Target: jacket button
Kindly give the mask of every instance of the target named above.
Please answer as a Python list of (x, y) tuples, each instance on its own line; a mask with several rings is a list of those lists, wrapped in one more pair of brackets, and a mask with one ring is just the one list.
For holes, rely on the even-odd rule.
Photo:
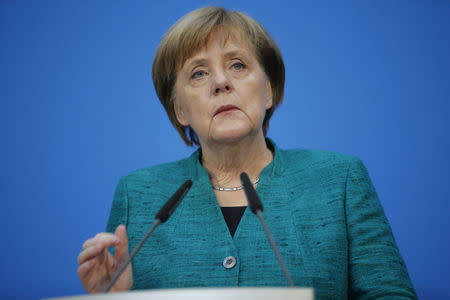
[(230, 256), (226, 257), (223, 261), (223, 264), (224, 268), (229, 269), (233, 268), (236, 264), (236, 258), (232, 256)]

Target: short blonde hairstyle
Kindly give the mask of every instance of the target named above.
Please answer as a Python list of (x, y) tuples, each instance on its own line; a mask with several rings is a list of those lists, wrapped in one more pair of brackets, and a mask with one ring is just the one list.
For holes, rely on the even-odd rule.
[(165, 109), (171, 122), (187, 145), (200, 145), (198, 138), (190, 126), (184, 126), (178, 122), (174, 108), (175, 94), (174, 90), (177, 76), (185, 61), (206, 45), (213, 31), (217, 29), (221, 30), (229, 37), (237, 29), (239, 33), (246, 37), (255, 54), (258, 61), (270, 82), (273, 96), (271, 108), (267, 110), (263, 123), (263, 131), (266, 136), (269, 125), (269, 121), (275, 109), (282, 101), (284, 92), (285, 70), (284, 64), (280, 50), (268, 33), (257, 21), (242, 13), (229, 11), (221, 7), (203, 7), (189, 13), (176, 22), (165, 35), (158, 46), (152, 66), (152, 77), (157, 95)]

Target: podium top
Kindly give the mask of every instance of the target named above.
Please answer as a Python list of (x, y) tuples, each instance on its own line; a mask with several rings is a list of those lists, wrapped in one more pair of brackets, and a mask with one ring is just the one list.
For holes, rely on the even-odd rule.
[(51, 298), (47, 298), (47, 300), (116, 300), (120, 299), (139, 300), (143, 299), (162, 300), (174, 300), (178, 299), (191, 300), (207, 300), (211, 299), (220, 300), (236, 300), (238, 299), (259, 300), (263, 299), (268, 300), (277, 300), (281, 299), (288, 300), (314, 300), (314, 292), (312, 288), (282, 288), (278, 287), (262, 288), (239, 288), (200, 288), (178, 289), (164, 289), (126, 292), (102, 294), (97, 294), (74, 296)]

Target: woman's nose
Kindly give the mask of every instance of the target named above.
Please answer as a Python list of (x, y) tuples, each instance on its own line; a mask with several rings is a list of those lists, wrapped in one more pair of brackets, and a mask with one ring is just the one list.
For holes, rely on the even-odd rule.
[(212, 94), (216, 96), (222, 93), (229, 93), (232, 91), (233, 87), (227, 75), (223, 72), (219, 72), (215, 74), (213, 83), (212, 84)]

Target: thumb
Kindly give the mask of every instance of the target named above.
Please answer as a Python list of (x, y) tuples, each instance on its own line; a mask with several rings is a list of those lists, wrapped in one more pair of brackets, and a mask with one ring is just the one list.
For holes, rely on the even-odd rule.
[(120, 225), (116, 228), (115, 235), (119, 240), (119, 242), (115, 247), (115, 255), (117, 260), (119, 261), (123, 261), (127, 259), (128, 255), (128, 241), (127, 236), (126, 229), (124, 225)]

